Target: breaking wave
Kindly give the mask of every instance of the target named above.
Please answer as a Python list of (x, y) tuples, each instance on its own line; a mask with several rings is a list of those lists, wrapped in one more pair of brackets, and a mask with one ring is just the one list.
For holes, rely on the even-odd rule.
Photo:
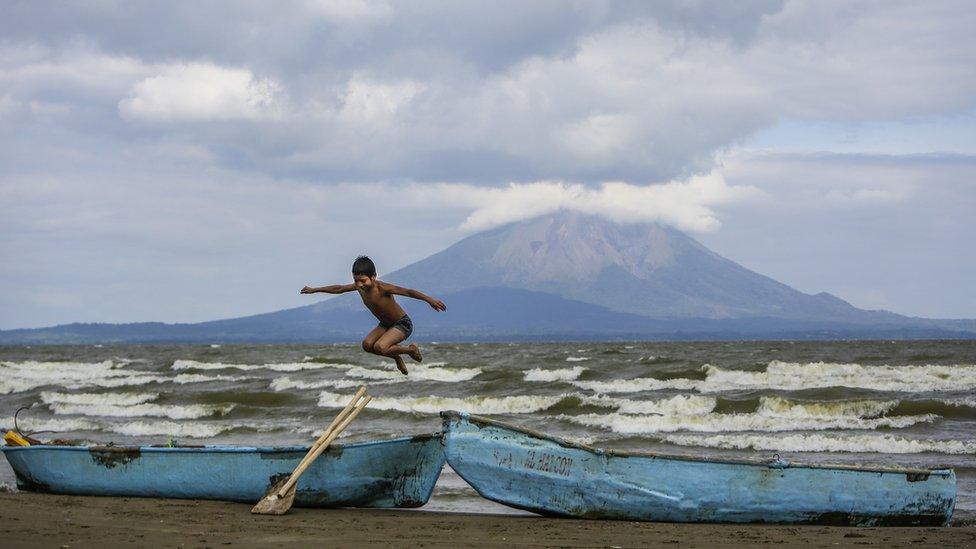
[(566, 362), (578, 362), (591, 360), (591, 358), (589, 357), (580, 357), (570, 356), (565, 359)]
[(662, 441), (678, 445), (725, 449), (794, 452), (880, 453), (897, 454), (930, 453), (953, 454), (969, 454), (976, 453), (976, 440), (955, 440), (913, 439), (890, 435), (846, 434), (792, 434), (775, 436), (758, 434), (704, 435), (667, 435), (660, 437)]
[(200, 374), (187, 374), (178, 374), (171, 379), (167, 378), (163, 380), (179, 384), (217, 382), (215, 381), (237, 382), (254, 379), (246, 376), (226, 376), (224, 375), (208, 376)]
[(529, 370), (524, 373), (524, 381), (540, 381), (544, 382), (557, 381), (570, 381), (575, 380), (587, 369), (581, 366), (562, 369), (546, 369), (538, 368)]
[(214, 405), (163, 405), (150, 403), (158, 398), (159, 393), (140, 393), (116, 394), (112, 393), (94, 394), (76, 394), (49, 392), (41, 392), (41, 400), (57, 415), (81, 415), (99, 417), (165, 417), (171, 419), (192, 419), (226, 415), (234, 408), (234, 404)]
[[(489, 397), (447, 397), (431, 396), (419, 397), (375, 398), (369, 403), (369, 408), (380, 410), (391, 410), (414, 413), (435, 414), (443, 410), (458, 410), (481, 414), (523, 414), (537, 412), (551, 407), (561, 400), (562, 396), (538, 396), (526, 395), (524, 396)], [(326, 392), (321, 392), (318, 404), (321, 408), (343, 408), (352, 396)]]
[(437, 367), (445, 363), (415, 364), (408, 363), (407, 367), (410, 375), (406, 376), (395, 370), (387, 369), (366, 368), (359, 366), (354, 366), (345, 370), (345, 375), (363, 379), (401, 381), (424, 381), (457, 382), (470, 380), (482, 373), (481, 368), (451, 368)]
[(740, 390), (782, 390), (793, 391), (820, 388), (843, 387), (892, 392), (950, 392), (976, 389), (976, 365), (951, 365), (866, 366), (858, 364), (824, 363), (794, 363), (771, 361), (763, 371), (725, 369), (707, 364), (701, 367), (705, 374), (705, 380), (682, 378), (667, 379), (643, 378), (603, 381), (573, 381), (574, 386), (600, 393), (621, 393), (650, 391), (668, 389), (697, 391), (703, 393), (716, 393)]
[(98, 422), (86, 419), (76, 418), (65, 418), (39, 419), (31, 418), (23, 421), (23, 427), (26, 432), (49, 431), (56, 433), (85, 432), (107, 432), (130, 436), (169, 436), (185, 438), (210, 438), (239, 427), (234, 425), (222, 425), (198, 422), (148, 421), (136, 421), (123, 423), (107, 422)]
[(100, 404), (120, 406), (130, 406), (154, 401), (159, 397), (159, 393), (101, 393), (97, 394), (79, 393), (69, 393), (49, 392), (45, 391), (40, 393), (42, 402), (46, 404), (70, 404), (79, 405)]
[(671, 398), (654, 401), (620, 401), (606, 397), (592, 397), (583, 401), (590, 403), (618, 404), (618, 412), (609, 414), (564, 415), (560, 418), (584, 425), (605, 428), (619, 434), (642, 434), (680, 432), (732, 432), (751, 431), (768, 432), (849, 429), (868, 430), (882, 428), (903, 428), (920, 423), (934, 422), (940, 417), (935, 414), (928, 414), (886, 417), (887, 413), (899, 405), (898, 401), (866, 401), (807, 402), (792, 401), (778, 397), (762, 397), (755, 411), (750, 413), (713, 413), (718, 400), (708, 397), (679, 395)]
[(938, 415), (930, 414), (919, 416), (902, 416), (875, 418), (838, 417), (834, 418), (820, 417), (779, 417), (760, 414), (715, 414), (675, 416), (657, 415), (634, 415), (614, 413), (605, 415), (597, 414), (589, 414), (560, 417), (583, 425), (607, 428), (615, 433), (628, 434), (668, 433), (681, 431), (698, 432), (731, 432), (750, 431), (771, 432), (811, 430), (901, 428), (925, 422), (932, 422), (938, 419)]
[(128, 423), (102, 424), (100, 430), (107, 431), (129, 436), (167, 436), (193, 438), (210, 438), (234, 429), (235, 425), (221, 425), (196, 422), (148, 421), (137, 421)]
[(234, 369), (247, 371), (260, 370), (269, 370), (283, 372), (294, 372), (313, 369), (354, 367), (356, 365), (350, 364), (324, 363), (318, 362), (282, 363), (252, 364), (231, 364), (216, 362), (201, 362), (193, 360), (179, 359), (172, 364), (172, 370), (183, 370), (187, 369), (206, 370)]
[(582, 403), (601, 407), (616, 408), (619, 414), (648, 414), (685, 416), (707, 414), (715, 409), (717, 402), (716, 398), (693, 395), (677, 395), (670, 398), (655, 400), (640, 400), (616, 399), (604, 396), (591, 397), (587, 396), (580, 396)]
[(148, 404), (123, 405), (105, 404), (80, 404), (52, 403), (47, 406), (57, 415), (77, 415), (109, 417), (163, 417), (171, 419), (193, 419), (226, 415), (234, 408), (235, 404), (215, 405), (170, 405)]
[(951, 365), (866, 366), (862, 365), (818, 362), (814, 363), (796, 363), (771, 361), (763, 371), (728, 370), (709, 365), (703, 367), (707, 377), (700, 387), (701, 392), (717, 392), (726, 390), (755, 389), (799, 390), (815, 388), (843, 387), (895, 392), (946, 392), (976, 389), (976, 365)]
[(573, 386), (598, 393), (625, 393), (651, 391), (667, 389), (684, 390), (696, 390), (702, 382), (698, 380), (680, 378), (665, 380), (650, 378), (637, 378), (633, 379), (602, 381), (572, 381)]
[(65, 362), (0, 362), (0, 394), (6, 394), (24, 392), (43, 387), (61, 387), (67, 389), (112, 388), (144, 385), (152, 383), (173, 383), (182, 384), (218, 381), (242, 381), (250, 378), (235, 376), (208, 376), (200, 374), (178, 374), (172, 377), (151, 372), (125, 369), (126, 363), (107, 360), (99, 363)]
[[(275, 379), (270, 383), (269, 388), (277, 392), (295, 389), (309, 390), (327, 388), (342, 389), (363, 386), (363, 380), (353, 380), (341, 379), (310, 381), (293, 380), (288, 377), (281, 377)], [(386, 381), (373, 381), (370, 385), (387, 384), (392, 382)]]
[(36, 361), (14, 362), (0, 362), (0, 394), (23, 392), (46, 386), (59, 386), (71, 389), (77, 389), (91, 387), (116, 387), (138, 385), (166, 381), (165, 377), (146, 372), (124, 370), (124, 364), (108, 360), (96, 363), (74, 362), (42, 362)]

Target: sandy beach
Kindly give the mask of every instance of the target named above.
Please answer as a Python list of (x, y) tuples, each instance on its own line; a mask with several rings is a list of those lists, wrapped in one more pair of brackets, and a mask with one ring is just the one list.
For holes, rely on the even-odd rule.
[(976, 527), (969, 525), (945, 528), (858, 528), (740, 525), (712, 525), (595, 521), (396, 510), (332, 509), (294, 509), (287, 515), (278, 517), (250, 515), (250, 505), (208, 501), (135, 498), (104, 498), (22, 493), (0, 493), (0, 522), (3, 526), (3, 547), (113, 547), (136, 546), (171, 547), (252, 547), (321, 545), (339, 547), (374, 546), (444, 547), (503, 546), (538, 547), (674, 547), (743, 547), (772, 544), (802, 547), (886, 547), (933, 546), (976, 547)]

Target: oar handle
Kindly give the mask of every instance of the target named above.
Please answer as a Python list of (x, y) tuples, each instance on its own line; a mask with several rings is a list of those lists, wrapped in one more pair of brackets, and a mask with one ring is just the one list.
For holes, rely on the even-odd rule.
[(366, 387), (362, 385), (346, 406), (335, 417), (319, 438), (313, 443), (309, 450), (300, 463), (301, 464), (307, 461), (314, 452), (314, 450), (326, 440), (333, 430), (348, 414), (364, 395), (366, 391)]
[(329, 445), (367, 405), (372, 398), (371, 396), (367, 395), (356, 405), (348, 416), (332, 431), (324, 442), (316, 447), (310, 455), (299, 465), (285, 484), (278, 490), (278, 496), (282, 497), (296, 484), (298, 479), (305, 470), (309, 467), (311, 463), (321, 455)]

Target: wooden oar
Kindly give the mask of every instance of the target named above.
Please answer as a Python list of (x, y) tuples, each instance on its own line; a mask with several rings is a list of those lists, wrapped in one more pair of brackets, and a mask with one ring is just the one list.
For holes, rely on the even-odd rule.
[(324, 442), (339, 423), (347, 416), (354, 406), (364, 396), (366, 391), (366, 386), (361, 386), (354, 396), (349, 402), (332, 421), (310, 448), (306, 455), (303, 458), (298, 467), (301, 467), (307, 461), (308, 461), (318, 446)]
[[(252, 508), (251, 512), (255, 514), (268, 514), (281, 515), (286, 513), (291, 507), (294, 501), (296, 484), (299, 478), (311, 464), (366, 406), (372, 397), (366, 394), (360, 401), (360, 393), (358, 393), (342, 412), (346, 412), (352, 405), (352, 410), (346, 415), (341, 412), (337, 419), (345, 415), (335, 427), (323, 434), (324, 440), (320, 437), (321, 443), (314, 445), (306, 456), (287, 480), (272, 487), (268, 494)], [(338, 423), (334, 419), (333, 424)]]

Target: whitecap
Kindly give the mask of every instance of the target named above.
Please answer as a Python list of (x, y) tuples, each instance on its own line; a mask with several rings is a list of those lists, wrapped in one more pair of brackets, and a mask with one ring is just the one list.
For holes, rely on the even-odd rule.
[[(364, 384), (362, 380), (332, 379), (312, 381), (293, 380), (287, 376), (273, 379), (269, 386), (273, 390), (279, 392), (294, 389), (306, 390), (328, 388), (343, 389), (362, 386)], [(370, 383), (370, 385), (380, 385), (392, 383), (391, 381), (378, 380)]]
[(976, 453), (976, 440), (957, 440), (913, 439), (890, 435), (848, 434), (792, 434), (784, 435), (737, 434), (704, 436), (698, 435), (666, 435), (659, 438), (663, 441), (676, 445), (726, 449), (792, 452), (837, 452), (903, 454), (919, 453), (970, 454)]
[(104, 424), (100, 425), (100, 430), (131, 436), (166, 436), (192, 438), (210, 438), (235, 428), (237, 426), (195, 422), (149, 421), (133, 421), (135, 422)]
[(374, 368), (366, 368), (358, 366), (354, 366), (345, 370), (345, 375), (361, 379), (380, 380), (389, 380), (397, 382), (422, 381), (457, 382), (470, 380), (482, 373), (481, 368), (449, 368), (437, 367), (445, 363), (433, 363), (425, 364), (407, 363), (409, 374), (405, 376), (399, 372), (388, 367)]
[(525, 381), (539, 381), (543, 382), (558, 381), (570, 381), (575, 380), (587, 369), (581, 366), (561, 369), (546, 369), (538, 368), (529, 370), (524, 373), (524, 377)]
[(45, 386), (56, 386), (72, 389), (78, 389), (92, 387), (116, 387), (146, 384), (166, 379), (148, 372), (126, 370), (122, 364), (107, 360), (95, 363), (73, 362), (48, 362), (30, 361), (20, 362), (0, 361), (0, 395), (26, 391)]
[(96, 404), (120, 406), (130, 406), (150, 402), (155, 400), (159, 397), (159, 393), (100, 393), (96, 394), (82, 393), (69, 393), (49, 392), (45, 391), (40, 394), (42, 402), (46, 404), (64, 404), (83, 405)]
[(896, 400), (860, 400), (838, 401), (796, 401), (774, 396), (761, 397), (757, 412), (762, 415), (774, 417), (788, 417), (823, 418), (846, 417), (871, 418), (882, 416), (892, 410), (900, 403)]
[(170, 405), (148, 404), (123, 405), (107, 404), (79, 404), (59, 403), (55, 402), (47, 406), (57, 415), (81, 415), (99, 417), (163, 417), (171, 419), (193, 419), (223, 415), (227, 414), (234, 408), (235, 404), (213, 405)]
[(254, 379), (254, 378), (243, 376), (228, 376), (222, 375), (210, 376), (199, 374), (189, 374), (184, 373), (175, 375), (173, 378), (165, 378), (161, 381), (167, 381), (179, 384), (202, 383), (222, 381), (220, 382), (239, 382)]
[(614, 408), (621, 414), (642, 414), (675, 415), (683, 416), (707, 414), (713, 411), (717, 404), (717, 400), (711, 397), (692, 395), (678, 395), (668, 398), (653, 400), (641, 400), (619, 399), (601, 395), (599, 396), (580, 396), (582, 403), (596, 406)]
[(948, 365), (867, 366), (854, 363), (849, 364), (820, 362), (810, 363), (798, 363), (771, 361), (764, 371), (750, 371), (725, 369), (706, 364), (703, 368), (707, 378), (700, 386), (701, 392), (716, 392), (732, 390), (756, 390), (760, 389), (797, 390), (814, 388), (843, 387), (895, 392), (956, 391), (976, 389), (976, 365)]
[(561, 417), (567, 420), (584, 425), (605, 428), (619, 434), (643, 434), (680, 432), (684, 431), (717, 433), (750, 431), (771, 432), (814, 430), (902, 428), (921, 423), (928, 423), (937, 420), (939, 416), (932, 414), (875, 418), (837, 417), (772, 417), (756, 413), (740, 414), (722, 414), (712, 413), (701, 415), (637, 415), (612, 413), (608, 414), (589, 414)]
[[(430, 395), (422, 397), (403, 397), (387, 398), (379, 397), (372, 399), (368, 407), (377, 410), (393, 410), (406, 412), (435, 414), (443, 410), (457, 410), (480, 414), (523, 414), (537, 412), (551, 407), (561, 400), (564, 396), (536, 396), (532, 395), (497, 397), (443, 397)], [(318, 403), (320, 407), (333, 408), (342, 408), (348, 403), (352, 395), (344, 395), (322, 391)]]
[(287, 363), (247, 364), (232, 364), (216, 362), (201, 362), (193, 360), (183, 359), (177, 359), (172, 365), (172, 370), (182, 370), (186, 369), (205, 370), (235, 369), (247, 371), (258, 370), (269, 370), (283, 372), (293, 372), (312, 369), (335, 368), (346, 368), (355, 366), (351, 364), (338, 364), (311, 362)]
[(578, 362), (591, 360), (591, 358), (589, 357), (580, 357), (570, 356), (565, 359), (566, 362)]
[(702, 382), (698, 380), (694, 380), (683, 378), (678, 378), (663, 380), (652, 378), (637, 378), (633, 379), (627, 379), (604, 381), (572, 381), (573, 386), (598, 393), (624, 393), (650, 391), (667, 389), (684, 390), (696, 390)]

